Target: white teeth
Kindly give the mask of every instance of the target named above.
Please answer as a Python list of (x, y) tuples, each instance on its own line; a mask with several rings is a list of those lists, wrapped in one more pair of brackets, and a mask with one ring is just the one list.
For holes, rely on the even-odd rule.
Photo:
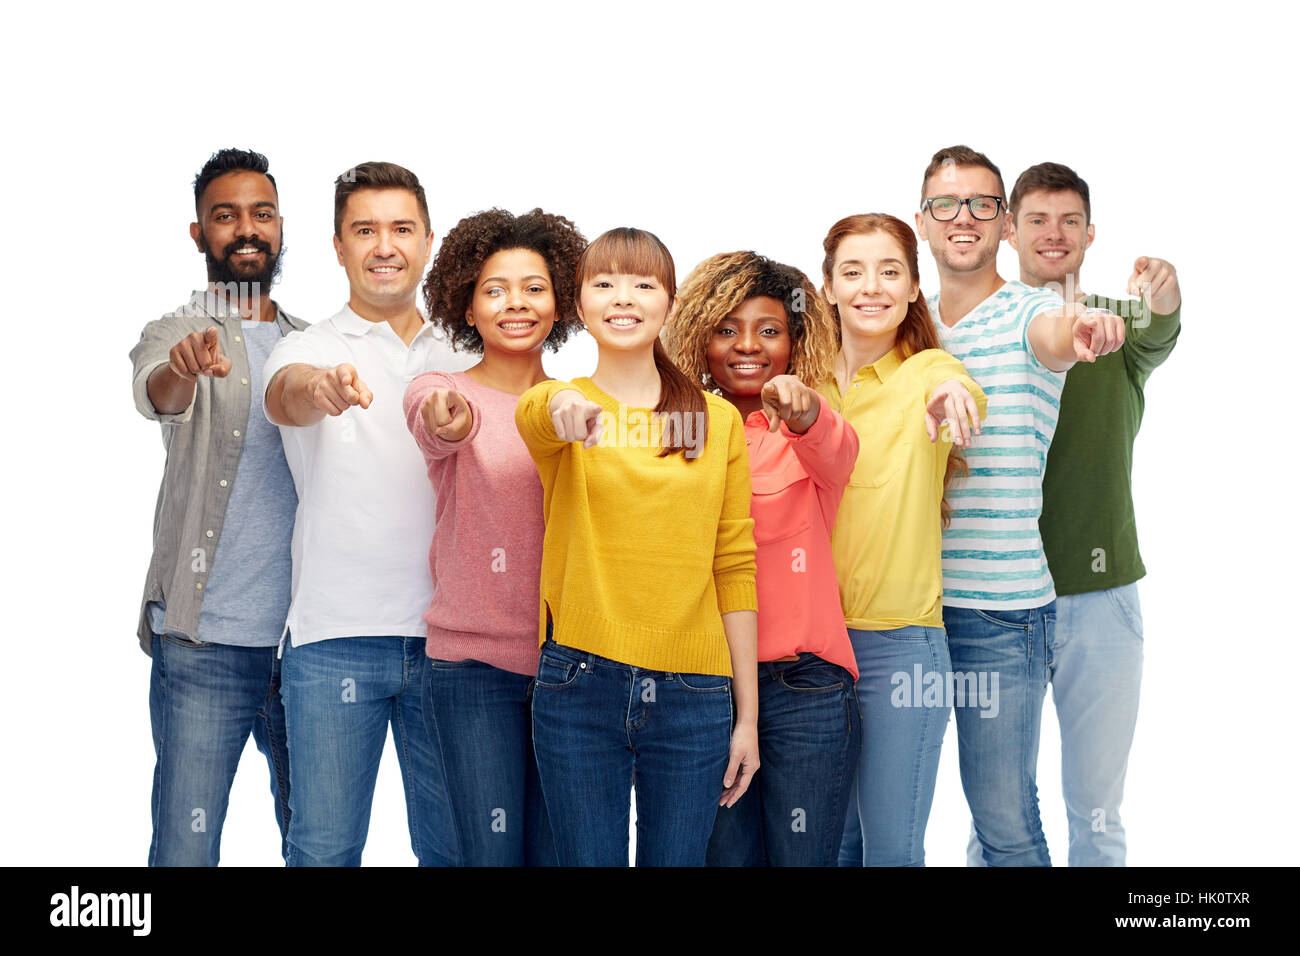
[(731, 365), (732, 368), (740, 370), (750, 370), (765, 367), (760, 364), (738, 364), (740, 363)]
[(1043, 257), (1053, 258), (1055, 259), (1064, 257), (1066, 253), (1064, 251), (1054, 250), (1047, 250), (1042, 253)]
[(508, 330), (520, 330), (532, 328), (535, 323), (528, 321), (516, 321), (514, 322), (506, 322), (500, 323), (499, 327)]
[(954, 242), (965, 243), (972, 243), (977, 240), (975, 236), (956, 236), (952, 237)]
[(248, 247), (236, 250), (236, 254), (248, 254), (255, 253), (261, 251), (254, 247)]
[(620, 327), (629, 327), (638, 324), (640, 320), (630, 317), (615, 317), (607, 320), (608, 324), (614, 325)]
[(383, 266), (384, 267), (373, 267), (370, 271), (378, 273), (392, 273), (399, 271), (397, 267)]
[(857, 306), (858, 310), (869, 313), (874, 313), (888, 310), (889, 306), (871, 305), (866, 306)]

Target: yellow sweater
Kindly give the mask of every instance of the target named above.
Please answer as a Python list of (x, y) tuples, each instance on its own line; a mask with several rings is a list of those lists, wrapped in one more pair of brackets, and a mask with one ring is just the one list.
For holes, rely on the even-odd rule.
[[(755, 546), (749, 509), (751, 490), (747, 449), (741, 417), (731, 404), (707, 393), (708, 440), (697, 458), (688, 462), (680, 453), (659, 458), (658, 426), (648, 427), (652, 411), (622, 405), (584, 377), (571, 382), (545, 381), (526, 392), (516, 406), (517, 427), (537, 466), (544, 491), (545, 538), (541, 577), (539, 644), (544, 641), (548, 614), (560, 643), (629, 665), (655, 670), (732, 676), (731, 665), (721, 614), (757, 608)], [(548, 407), (554, 394), (571, 387), (606, 409), (601, 443), (591, 449), (557, 439)]]

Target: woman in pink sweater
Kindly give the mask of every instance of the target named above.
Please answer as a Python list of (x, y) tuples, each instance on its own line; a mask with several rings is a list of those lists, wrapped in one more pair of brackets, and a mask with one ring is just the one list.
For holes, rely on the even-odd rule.
[(536, 209), (519, 217), (495, 208), (463, 219), (445, 236), (423, 290), (430, 317), (449, 334), (454, 349), (482, 353), (482, 361), (461, 373), (426, 372), (412, 381), (403, 399), (408, 426), (425, 456), (436, 502), (436, 529), (428, 557), (436, 591), (427, 612), (429, 669), (425, 706), (431, 736), (441, 751), (463, 865), (545, 865), (554, 863), (554, 847), (532, 750), (531, 701), (538, 659), (537, 609), (544, 528), (542, 488), (537, 471), (514, 423), (517, 397), (547, 377), (541, 362), (543, 348), (556, 349), (580, 323), (576, 315), (574, 277), (586, 241), (569, 220)]
[(835, 865), (862, 732), (854, 690), (857, 668), (841, 608), (829, 540), (840, 500), (855, 464), (859, 445), (856, 432), (809, 387), (831, 378), (837, 339), (835, 327), (814, 286), (800, 271), (747, 251), (713, 256), (698, 265), (680, 289), (676, 318), (668, 331), (670, 357), (693, 379), (731, 402), (743, 416), (752, 476), (751, 512), (757, 549), (759, 709), (758, 731), (761, 766), (750, 789), (733, 805), (718, 810), (708, 855), (710, 865)]

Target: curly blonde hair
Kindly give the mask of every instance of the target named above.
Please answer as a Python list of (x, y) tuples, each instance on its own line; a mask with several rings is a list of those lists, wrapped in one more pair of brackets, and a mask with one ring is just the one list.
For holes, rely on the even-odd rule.
[(796, 376), (812, 388), (832, 378), (834, 360), (839, 347), (839, 330), (812, 282), (797, 268), (772, 261), (750, 250), (715, 255), (699, 263), (679, 288), (675, 319), (664, 329), (665, 344), (675, 364), (693, 380), (712, 392), (718, 388), (708, 369), (707, 345), (719, 323), (748, 299), (761, 296), (770, 297), (784, 304), (791, 341), (790, 361), (786, 373)]

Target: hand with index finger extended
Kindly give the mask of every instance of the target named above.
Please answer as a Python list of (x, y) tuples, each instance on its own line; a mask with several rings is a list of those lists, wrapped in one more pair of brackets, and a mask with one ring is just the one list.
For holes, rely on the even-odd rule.
[(453, 389), (435, 388), (426, 398), (421, 407), (421, 415), (426, 429), (430, 434), (452, 441), (459, 441), (468, 434), (472, 425), (472, 414), (468, 403), (460, 393)]

